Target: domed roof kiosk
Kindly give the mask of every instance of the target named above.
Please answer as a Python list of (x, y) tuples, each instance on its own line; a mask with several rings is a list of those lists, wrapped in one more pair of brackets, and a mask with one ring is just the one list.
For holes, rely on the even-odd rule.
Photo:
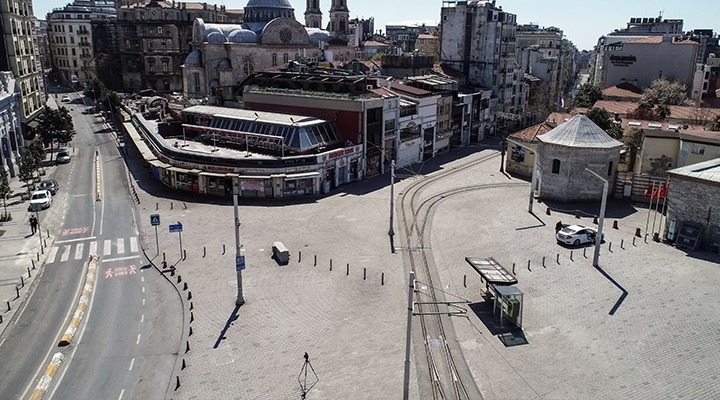
[(538, 156), (538, 177), (536, 188), (541, 199), (568, 202), (600, 201), (602, 197), (603, 184), (584, 169), (587, 168), (608, 180), (610, 187), (613, 187), (621, 150), (624, 145), (611, 137), (601, 128), (584, 115), (578, 115), (539, 137)]

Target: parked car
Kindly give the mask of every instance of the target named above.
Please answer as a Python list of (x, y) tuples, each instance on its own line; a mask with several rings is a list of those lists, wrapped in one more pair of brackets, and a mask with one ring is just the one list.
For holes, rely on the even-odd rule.
[(69, 163), (71, 159), (71, 157), (67, 151), (59, 151), (57, 154), (56, 159), (56, 163)]
[(59, 188), (58, 182), (54, 179), (43, 180), (39, 185), (39, 190), (45, 190), (49, 191), (52, 195), (56, 194)]
[(560, 243), (577, 246), (581, 244), (590, 243), (595, 243), (597, 232), (595, 228), (578, 225), (569, 225), (563, 227), (556, 235), (556, 240)]
[(31, 193), (30, 204), (30, 211), (37, 211), (43, 209), (49, 208), (52, 202), (52, 197), (51, 193), (47, 190), (38, 190)]
[(61, 99), (62, 102), (71, 102), (71, 98), (67, 95), (64, 95)]

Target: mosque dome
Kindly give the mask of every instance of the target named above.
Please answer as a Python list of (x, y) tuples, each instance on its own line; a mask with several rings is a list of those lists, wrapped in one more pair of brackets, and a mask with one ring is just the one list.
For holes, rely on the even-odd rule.
[(198, 50), (193, 50), (193, 51), (189, 53), (185, 60), (184, 65), (185, 67), (194, 68), (201, 67), (202, 61), (202, 55), (200, 51)]
[(248, 24), (257, 23), (266, 23), (276, 18), (295, 18), (294, 14), (294, 10), (288, 0), (249, 0), (244, 9), (244, 14), (243, 21)]
[(227, 42), (227, 38), (220, 32), (212, 32), (208, 34), (207, 38), (207, 42), (211, 44), (223, 44)]
[(228, 41), (235, 43), (257, 43), (257, 34), (251, 30), (243, 29), (236, 29), (229, 33), (228, 37)]
[(245, 8), (286, 8), (291, 9), (293, 8), (288, 0), (249, 0)]

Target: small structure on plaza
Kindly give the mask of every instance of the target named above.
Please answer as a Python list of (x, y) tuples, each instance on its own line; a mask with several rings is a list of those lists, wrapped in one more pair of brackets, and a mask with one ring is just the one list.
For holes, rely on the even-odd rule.
[(614, 139), (585, 115), (578, 115), (537, 138), (539, 142), (538, 178), (535, 184), (539, 197), (545, 200), (554, 200), (564, 202), (587, 201), (598, 201), (602, 198), (603, 185), (584, 170), (587, 168), (606, 178), (612, 188), (623, 143)]

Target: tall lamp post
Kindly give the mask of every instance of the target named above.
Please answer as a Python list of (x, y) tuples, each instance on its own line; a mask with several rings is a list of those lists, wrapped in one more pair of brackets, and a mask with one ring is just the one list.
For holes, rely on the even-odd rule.
[[(531, 178), (531, 185), (529, 197), (529, 201), (528, 212), (532, 214), (533, 212), (534, 195), (537, 172), (538, 154), (536, 150), (530, 147), (515, 141), (508, 139), (506, 141), (521, 147), (530, 152), (534, 154), (533, 166)], [(502, 149), (504, 150), (505, 145)]]
[[(237, 287), (237, 294), (236, 305), (239, 306), (245, 303), (242, 286), (242, 269), (244, 269), (244, 259), (241, 254), (240, 233), (240, 226), (241, 224), (239, 218), (238, 204), (239, 190), (238, 184), (233, 184), (234, 221), (236, 251), (236, 265)], [(241, 265), (239, 260), (243, 260)]]
[(390, 213), (389, 228), (388, 235), (392, 237), (394, 234), (393, 222), (394, 210), (394, 192), (395, 170), (395, 160), (391, 160), (391, 177), (390, 175), (391, 180), (390, 191), (391, 189), (390, 196)]
[(600, 248), (603, 236), (603, 227), (606, 209), (607, 198), (608, 194), (608, 181), (593, 171), (585, 167), (585, 171), (589, 173), (599, 180), (603, 182), (603, 193), (602, 197), (599, 221), (598, 226), (598, 231), (595, 240), (595, 248), (593, 260), (593, 266), (598, 268), (599, 262)]

